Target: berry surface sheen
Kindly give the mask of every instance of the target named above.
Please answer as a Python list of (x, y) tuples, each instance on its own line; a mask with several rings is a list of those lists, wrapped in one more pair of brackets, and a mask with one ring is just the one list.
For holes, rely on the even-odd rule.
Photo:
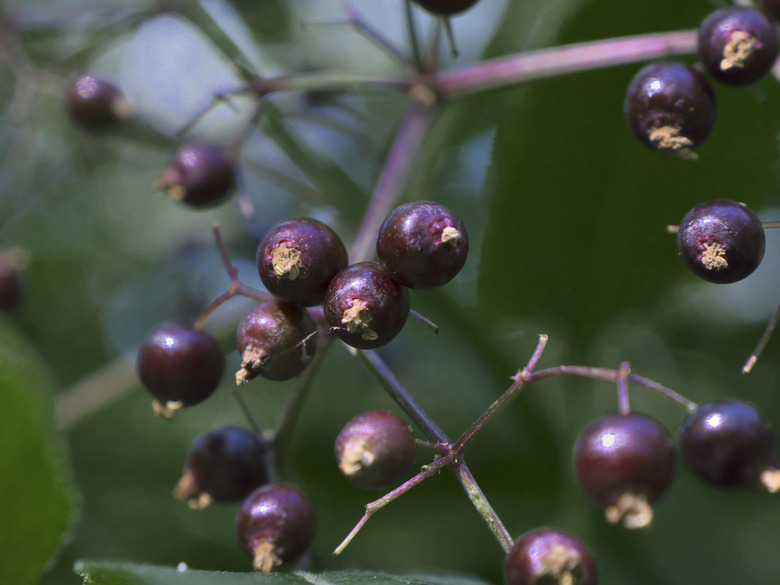
[(158, 190), (165, 190), (173, 198), (194, 209), (203, 209), (220, 204), (230, 196), (235, 181), (233, 164), (218, 147), (204, 142), (193, 142), (184, 145), (176, 152), (169, 166), (159, 178), (153, 182), (153, 187)]
[(445, 206), (429, 201), (416, 201), (398, 207), (389, 214), (379, 229), (376, 246), (378, 259), (385, 269), (396, 282), (411, 288), (422, 289), (440, 286), (452, 280), (460, 271), (466, 262), (469, 246), (468, 234), (460, 219)]
[(578, 539), (567, 533), (550, 528), (539, 528), (525, 533), (515, 541), (505, 560), (505, 585), (597, 585), (598, 581), (596, 563), (590, 550)]
[(686, 264), (695, 274), (708, 281), (719, 284), (726, 284), (736, 282), (745, 278), (755, 271), (763, 258), (765, 249), (765, 232), (758, 217), (744, 204), (724, 199), (719, 199), (706, 202), (690, 210), (683, 219), (679, 227), (678, 236), (678, 248), (681, 256)]

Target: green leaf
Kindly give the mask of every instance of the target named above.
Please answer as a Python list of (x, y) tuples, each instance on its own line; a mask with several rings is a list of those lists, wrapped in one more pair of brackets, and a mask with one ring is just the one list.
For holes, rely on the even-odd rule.
[(54, 431), (54, 418), (51, 403), (51, 384), (45, 373), (46, 367), (35, 353), (7, 322), (0, 322), (0, 392), (3, 406), (0, 410), (0, 446), (0, 499), (3, 503), (0, 513), (0, 548), (3, 559), (0, 563), (0, 582), (21, 585), (36, 583), (52, 558), (56, 554), (73, 519), (75, 498), (71, 479), (66, 469), (63, 445)]
[(319, 573), (310, 573), (301, 571), (294, 573), (275, 573), (271, 574), (215, 572), (144, 565), (101, 563), (81, 561), (75, 565), (75, 570), (84, 580), (85, 585), (216, 585), (243, 585), (258, 584), (293, 585), (391, 585), (488, 585), (486, 581), (462, 575), (440, 574), (428, 574), (398, 575), (360, 571), (339, 571)]

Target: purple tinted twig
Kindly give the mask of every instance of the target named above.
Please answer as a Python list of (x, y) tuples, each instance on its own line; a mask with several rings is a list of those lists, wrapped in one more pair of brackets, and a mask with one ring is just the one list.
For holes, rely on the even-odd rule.
[(748, 374), (756, 363), (760, 355), (767, 344), (774, 330), (780, 315), (780, 305), (778, 305), (767, 326), (758, 344), (742, 369), (743, 374)]
[(622, 362), (618, 372), (617, 382), (618, 404), (618, 410), (620, 414), (626, 415), (630, 413), (630, 402), (628, 388), (631, 372), (629, 362)]

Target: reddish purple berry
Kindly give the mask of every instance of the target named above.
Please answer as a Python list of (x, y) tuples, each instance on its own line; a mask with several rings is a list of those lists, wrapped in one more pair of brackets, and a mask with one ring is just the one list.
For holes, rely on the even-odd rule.
[(236, 375), (237, 385), (243, 385), (259, 375), (270, 380), (281, 381), (296, 377), (304, 370), (314, 356), (317, 346), (317, 327), (308, 312), (299, 306), (282, 302), (268, 301), (254, 307), (244, 318), (239, 325), (237, 336), (238, 351), (242, 359), (242, 368)]
[(347, 252), (340, 238), (329, 226), (315, 219), (299, 217), (281, 223), (271, 228), (259, 244), (257, 255), (257, 265), (259, 274), (266, 288), (278, 298), (304, 306), (316, 305), (322, 303), (327, 287), (334, 276), (340, 271), (347, 267)]
[(384, 269), (376, 262), (364, 262), (352, 265), (335, 276), (327, 289), (324, 304), (324, 313), (327, 323), (339, 338), (350, 346), (360, 349), (373, 349), (387, 344), (401, 331), (409, 314), (410, 304), (408, 289), (396, 283)]
[(627, 528), (641, 528), (651, 524), (653, 513), (650, 505), (658, 500), (668, 489), (675, 472), (675, 451), (673, 441), (666, 429), (657, 421), (647, 416), (635, 413), (625, 414), (614, 413), (604, 416), (593, 422), (579, 437), (574, 447), (574, 463), (578, 479), (585, 492), (596, 504), (605, 509), (607, 519), (613, 523), (621, 522)]
[(468, 255), (469, 244), (467, 232), (459, 218), (445, 206), (429, 201), (416, 201), (398, 207), (389, 214), (380, 228), (377, 239), (377, 255), (381, 264), (395, 281), (410, 288), (422, 289), (440, 286), (452, 280), (462, 268)]
[(68, 85), (66, 97), (68, 111), (73, 122), (83, 130), (96, 133), (106, 131), (114, 127), (122, 120), (131, 116), (131, 107), (118, 88), (110, 82), (92, 75), (85, 75), (74, 80)]
[(506, 558), (504, 572), (506, 585), (598, 585), (596, 563), (590, 550), (578, 539), (567, 533), (549, 528), (539, 528), (526, 533), (516, 540)]
[(429, 12), (439, 16), (451, 16), (466, 11), (476, 4), (479, 0), (413, 0), (419, 5)]
[(775, 26), (765, 14), (756, 10), (744, 7), (728, 6), (715, 11), (704, 20), (699, 30), (698, 39), (698, 53), (704, 68), (719, 81), (727, 85), (742, 86), (754, 84), (770, 72), (778, 53), (778, 39)]
[(369, 411), (353, 418), (342, 429), (335, 442), (335, 451), (339, 469), (352, 484), (363, 489), (382, 489), (397, 483), (407, 475), (415, 461), (416, 453), (416, 444), (411, 429), (400, 417), (390, 411)]
[(744, 279), (758, 267), (763, 257), (765, 248), (765, 234), (760, 220), (746, 205), (729, 200), (719, 199), (706, 202), (690, 210), (683, 219), (678, 232), (678, 247), (681, 257), (693, 272), (707, 281), (720, 284), (732, 283)]
[(183, 475), (173, 493), (179, 499), (188, 501), (191, 508), (203, 509), (212, 502), (237, 502), (243, 500), (251, 491), (267, 482), (267, 477), (265, 464), (266, 448), (260, 437), (245, 429), (233, 426), (223, 426), (212, 429), (196, 438), (189, 451)]
[(260, 487), (251, 493), (243, 503), (238, 513), (236, 523), (236, 532), (239, 543), (253, 558), (254, 569), (267, 573), (280, 564), (294, 560), (299, 557), (311, 546), (316, 528), (316, 517), (314, 508), (308, 497), (297, 487), (290, 484), (278, 483)]
[(705, 141), (716, 123), (718, 115), (718, 106), (714, 91), (705, 77), (693, 67), (676, 62), (663, 61), (650, 64), (639, 71), (630, 83), (624, 103), (624, 112), (631, 131), (642, 144), (654, 150), (687, 159), (697, 158), (693, 151)]
[(206, 332), (194, 329), (190, 324), (170, 321), (159, 325), (149, 333), (143, 341), (139, 350), (137, 361), (137, 368), (142, 384), (155, 398), (153, 405), (157, 414), (170, 419), (179, 408), (200, 403), (211, 395), (217, 387), (224, 371), (225, 357), (216, 339)]
[(207, 208), (221, 203), (229, 196), (234, 185), (234, 166), (221, 149), (208, 143), (194, 142), (182, 146), (175, 154), (168, 168), (153, 184), (154, 189), (167, 191), (170, 196), (195, 209)]
[(682, 454), (687, 465), (698, 478), (716, 487), (733, 490), (754, 490), (763, 487), (773, 492), (780, 490), (780, 473), (776, 468), (778, 460), (775, 437), (770, 425), (756, 407), (746, 402), (733, 399), (723, 399), (702, 404), (684, 420), (680, 428), (679, 441)]

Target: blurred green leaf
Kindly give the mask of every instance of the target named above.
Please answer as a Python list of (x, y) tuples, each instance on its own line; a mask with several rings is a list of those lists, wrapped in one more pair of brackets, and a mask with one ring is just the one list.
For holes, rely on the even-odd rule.
[(54, 429), (51, 383), (48, 377), (46, 366), (22, 337), (3, 319), (0, 324), (0, 394), (3, 403), (0, 412), (0, 491), (0, 500), (3, 504), (0, 514), (0, 550), (4, 551), (0, 563), (0, 582), (24, 585), (37, 583), (45, 568), (56, 554), (74, 518), (75, 493), (66, 464), (63, 446)]
[(375, 573), (362, 571), (310, 573), (304, 572), (273, 574), (212, 572), (187, 569), (181, 570), (143, 565), (100, 563), (81, 561), (76, 564), (75, 571), (82, 576), (86, 585), (213, 585), (217, 582), (221, 585), (243, 585), (271, 583), (275, 585), (457, 585), (488, 585), (484, 580), (453, 574), (417, 574), (410, 576)]

